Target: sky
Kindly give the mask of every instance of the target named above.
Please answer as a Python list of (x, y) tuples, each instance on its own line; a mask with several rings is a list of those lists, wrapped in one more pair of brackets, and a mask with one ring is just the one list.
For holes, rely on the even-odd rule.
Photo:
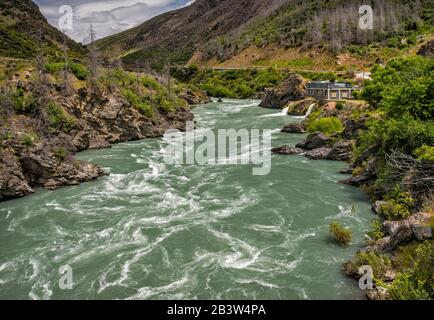
[(188, 0), (32, 0), (39, 5), (41, 11), (50, 23), (57, 28), (59, 28), (59, 21), (67, 22), (63, 18), (68, 11), (59, 12), (60, 8), (65, 5), (72, 7), (72, 29), (64, 31), (73, 39), (79, 42), (86, 43), (90, 42), (90, 25), (93, 25), (96, 38), (99, 39), (134, 27), (155, 16), (168, 11), (183, 7), (190, 4), (195, 0)]

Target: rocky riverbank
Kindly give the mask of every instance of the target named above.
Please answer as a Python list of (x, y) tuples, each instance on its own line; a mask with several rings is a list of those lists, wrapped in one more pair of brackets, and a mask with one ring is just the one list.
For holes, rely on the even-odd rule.
[[(369, 246), (359, 252), (358, 255), (370, 254), (382, 256), (383, 255), (390, 259), (389, 267), (384, 270), (374, 270), (379, 274), (375, 275), (376, 279), (381, 279), (390, 285), (395, 280), (399, 263), (398, 252), (402, 251), (402, 247), (415, 243), (422, 243), (433, 238), (432, 223), (434, 217), (432, 209), (421, 209), (405, 219), (391, 220), (385, 210), (390, 206), (390, 202), (383, 200), (384, 192), (376, 189), (375, 184), (379, 176), (379, 168), (385, 161), (378, 156), (379, 146), (372, 146), (356, 156), (356, 147), (360, 132), (367, 129), (368, 118), (364, 116), (354, 117), (368, 105), (355, 105), (348, 101), (338, 110), (335, 103), (328, 103), (318, 108), (315, 115), (310, 119), (304, 120), (298, 123), (292, 123), (284, 127), (281, 132), (296, 134), (305, 134), (313, 123), (319, 119), (333, 117), (339, 120), (343, 125), (339, 131), (334, 133), (311, 132), (304, 140), (294, 146), (286, 145), (272, 149), (273, 153), (285, 155), (303, 155), (314, 160), (330, 160), (345, 161), (349, 163), (349, 168), (341, 173), (353, 175), (341, 182), (369, 190), (374, 203), (371, 210), (382, 220), (378, 225), (375, 238), (369, 240)], [(381, 300), (390, 298), (387, 286), (376, 281), (373, 289), (367, 291), (367, 299)], [(356, 262), (349, 261), (344, 266), (345, 273), (358, 281), (364, 274), (358, 270), (360, 265), (373, 263), (372, 261)], [(412, 173), (410, 167), (406, 180), (408, 184), (412, 185), (412, 179), (416, 181), (416, 170)], [(425, 173), (424, 177), (433, 175), (433, 165), (430, 169), (426, 166), (420, 171)], [(302, 100), (297, 102), (288, 102), (294, 106), (304, 106), (309, 105)]]
[[(159, 111), (150, 116), (145, 115), (131, 105), (120, 90), (103, 91), (84, 88), (72, 91), (65, 96), (57, 86), (49, 86), (48, 99), (41, 108), (28, 115), (4, 114), (0, 128), (0, 201), (26, 196), (34, 192), (35, 188), (42, 187), (52, 190), (63, 186), (74, 185), (95, 179), (106, 174), (102, 169), (92, 164), (76, 160), (73, 155), (78, 152), (89, 149), (109, 148), (112, 144), (135, 140), (162, 136), (167, 129), (173, 128), (181, 130), (185, 129), (185, 122), (194, 120), (188, 106), (179, 106), (175, 110), (167, 112)], [(209, 102), (207, 95), (187, 90), (178, 95), (188, 103), (192, 104)], [(23, 97), (34, 90), (32, 82), (17, 84)], [(18, 98), (6, 92), (2, 93), (3, 98)], [(13, 101), (2, 101), (6, 104), (13, 104)]]

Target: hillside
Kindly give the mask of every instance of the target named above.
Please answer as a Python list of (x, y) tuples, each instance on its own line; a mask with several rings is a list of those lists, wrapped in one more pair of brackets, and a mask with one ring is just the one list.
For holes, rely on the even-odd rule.
[(433, 36), (433, 2), (429, 0), (409, 2), (398, 0), (370, 1), (374, 11), (375, 26), (373, 30), (365, 31), (358, 29), (359, 16), (357, 8), (365, 2), (336, 0), (332, 1), (317, 0), (311, 1), (289, 0), (247, 1), (243, 0), (231, 1), (205, 1), (200, 0), (188, 7), (161, 15), (135, 28), (99, 41), (98, 46), (105, 54), (121, 58), (129, 68), (143, 67), (150, 63), (157, 68), (165, 63), (176, 64), (194, 64), (207, 66), (240, 67), (276, 66), (297, 69), (317, 70), (322, 69), (333, 70), (340, 65), (359, 69), (368, 68), (376, 61), (387, 61), (392, 58), (404, 55), (414, 47)]
[(28, 59), (34, 57), (39, 48), (47, 53), (54, 56), (62, 53), (65, 43), (72, 55), (77, 56), (83, 55), (86, 51), (85, 47), (64, 36), (59, 30), (48, 24), (47, 20), (41, 13), (37, 5), (30, 0), (2, 0), (0, 3), (0, 56), (7, 57)]
[(198, 0), (191, 5), (181, 9), (166, 13), (152, 19), (137, 27), (119, 34), (98, 41), (97, 45), (101, 51), (122, 58), (125, 65), (131, 68), (144, 66), (144, 60), (152, 63), (157, 67), (166, 61), (183, 64), (189, 60), (200, 45), (238, 29), (260, 16), (266, 15), (285, 1), (281, 0), (239, 0), (235, 1), (229, 0), (216, 1)]
[[(125, 72), (122, 68), (111, 66), (104, 68), (97, 61), (94, 66), (87, 66), (90, 54), (85, 48), (76, 43), (48, 24), (36, 5), (27, 0), (13, 1), (1, 2), (0, 37), (0, 201), (30, 195), (37, 186), (52, 189), (67, 185), (74, 185), (95, 179), (104, 174), (103, 170), (92, 164), (76, 160), (73, 156), (77, 152), (89, 149), (109, 148), (111, 144), (160, 136), (169, 128), (185, 129), (185, 121), (191, 121), (193, 116), (188, 105), (207, 101), (207, 97), (201, 92), (163, 77)], [(65, 61), (64, 44), (69, 51)]]

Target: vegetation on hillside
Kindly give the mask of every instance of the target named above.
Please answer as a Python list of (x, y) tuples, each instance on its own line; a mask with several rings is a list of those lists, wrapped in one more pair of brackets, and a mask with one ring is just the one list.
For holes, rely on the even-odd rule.
[[(401, 0), (369, 1), (326, 1), (322, 0), (308, 1), (295, 0), (287, 1), (285, 5), (271, 15), (264, 17), (245, 27), (243, 32), (236, 31), (214, 39), (202, 46), (204, 58), (209, 59), (215, 57), (223, 61), (235, 55), (244, 49), (250, 46), (264, 47), (272, 44), (287, 48), (302, 47), (306, 49), (311, 48), (321, 48), (338, 54), (344, 50), (356, 55), (365, 56), (374, 52), (383, 50), (384, 47), (392, 49), (405, 49), (415, 45), (419, 36), (433, 31), (433, 22), (434, 4), (429, 0), (405, 1)], [(368, 4), (373, 7), (375, 26), (373, 30), (361, 30), (358, 25), (360, 20), (359, 7)], [(309, 61), (300, 61), (308, 68)]]
[[(358, 144), (358, 155), (375, 146), (379, 148), (376, 156), (384, 160), (384, 165), (379, 168), (378, 179), (374, 187), (376, 193), (389, 194), (395, 191), (397, 186), (404, 191), (408, 191), (415, 200), (415, 208), (420, 207), (424, 198), (428, 197), (434, 188), (432, 180), (418, 181), (418, 170), (433, 168), (433, 164), (430, 160), (429, 153), (434, 144), (434, 60), (421, 57), (414, 57), (394, 60), (385, 67), (376, 67), (373, 74), (373, 80), (368, 83), (362, 94), (365, 99), (382, 115), (381, 119), (372, 119), (369, 123), (369, 129), (361, 135)], [(409, 173), (404, 170), (406, 164), (413, 163), (414, 179), (410, 185), (406, 185), (405, 176)], [(394, 199), (399, 202), (398, 198), (403, 197), (395, 194)]]
[(232, 98), (250, 98), (261, 92), (266, 88), (275, 87), (287, 78), (289, 74), (288, 72), (276, 70), (271, 68), (262, 70), (200, 70), (195, 66), (191, 66), (187, 68), (177, 68), (172, 71), (173, 76), (181, 81), (195, 86), (202, 90), (206, 91), (210, 96)]
[(46, 19), (39, 10), (38, 6), (30, 0), (2, 0), (0, 3), (0, 56), (25, 59), (34, 58), (40, 50), (43, 51), (51, 57), (55, 57), (60, 58), (63, 54), (64, 47), (66, 47), (70, 57), (81, 58), (86, 54), (86, 49), (82, 45), (75, 42), (67, 37), (54, 27), (48, 24)]

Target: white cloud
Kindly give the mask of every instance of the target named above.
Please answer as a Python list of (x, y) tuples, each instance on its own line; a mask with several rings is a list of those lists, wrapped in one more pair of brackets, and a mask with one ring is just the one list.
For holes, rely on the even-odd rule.
[[(159, 14), (191, 4), (194, 1), (184, 0), (89, 0), (70, 0), (69, 4), (73, 9), (74, 19), (73, 30), (67, 31), (68, 36), (79, 42), (85, 43), (89, 42), (89, 30), (91, 23), (94, 27), (97, 38), (105, 37), (128, 29), (134, 27)], [(51, 24), (57, 28), (59, 19), (61, 15), (58, 11), (60, 6), (66, 3), (60, 3), (54, 0), (36, 0), (42, 12), (49, 22)]]
[(88, 16), (93, 13), (98, 12), (112, 11), (113, 10), (124, 7), (131, 7), (139, 4), (143, 4), (150, 7), (161, 7), (170, 4), (174, 0), (130, 0), (118, 1), (110, 0), (112, 1), (96, 2), (91, 2), (79, 5), (76, 8), (76, 14), (83, 18)]

